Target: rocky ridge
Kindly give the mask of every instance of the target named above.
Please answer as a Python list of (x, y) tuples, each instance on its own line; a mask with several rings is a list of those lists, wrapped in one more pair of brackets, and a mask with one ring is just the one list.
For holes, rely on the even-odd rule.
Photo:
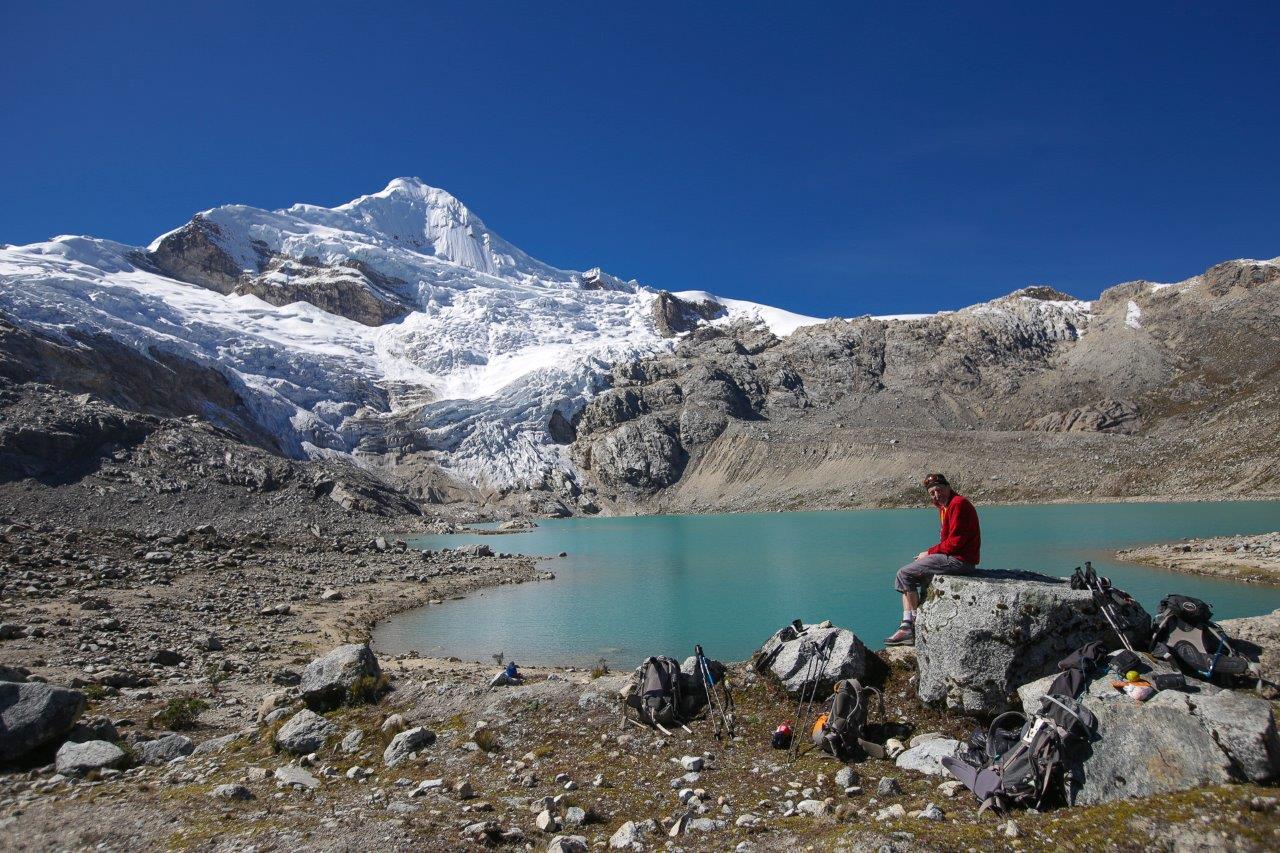
[(893, 504), (909, 501), (919, 472), (945, 466), (965, 493), (989, 500), (1034, 500), (1189, 494), (1274, 494), (1280, 485), (1275, 442), (1278, 351), (1273, 345), (1280, 263), (1234, 260), (1174, 286), (1135, 282), (1110, 287), (1092, 304), (1066, 300), (1058, 293), (1035, 288), (968, 309), (913, 320), (835, 319), (799, 329), (783, 340), (758, 327), (723, 325), (699, 328), (679, 340), (674, 352), (613, 368), (608, 387), (589, 402), (577, 420), (572, 456), (598, 490), (598, 502), (621, 511), (725, 511)]

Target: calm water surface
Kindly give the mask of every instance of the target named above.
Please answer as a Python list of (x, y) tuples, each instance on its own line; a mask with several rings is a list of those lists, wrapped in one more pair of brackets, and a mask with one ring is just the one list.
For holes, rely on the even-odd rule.
[[(399, 614), (376, 627), (373, 644), (380, 650), (484, 660), (497, 651), (522, 664), (564, 665), (589, 664), (604, 656), (613, 666), (632, 667), (650, 653), (686, 657), (701, 642), (709, 655), (728, 660), (745, 660), (773, 630), (797, 617), (809, 622), (829, 619), (852, 630), (875, 649), (900, 619), (900, 599), (891, 586), (895, 569), (938, 540), (936, 510), (919, 509), (548, 520), (530, 533), (499, 536), (457, 535), (422, 537), (411, 543), (418, 548), (441, 548), (484, 542), (496, 550), (546, 556), (557, 580), (485, 590), (466, 598)], [(1161, 596), (1174, 591), (1206, 599), (1219, 619), (1266, 613), (1280, 606), (1280, 587), (1233, 583), (1118, 563), (1108, 556), (1117, 548), (1182, 538), (1260, 533), (1280, 529), (1280, 502), (1148, 503), (978, 507), (983, 530), (982, 567), (1027, 569), (1062, 576), (1087, 559), (1153, 611)]]

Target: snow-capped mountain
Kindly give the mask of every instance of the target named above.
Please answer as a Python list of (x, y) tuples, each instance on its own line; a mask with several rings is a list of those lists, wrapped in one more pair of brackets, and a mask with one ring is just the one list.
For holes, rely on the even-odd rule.
[(90, 237), (61, 236), (44, 243), (0, 248), (0, 313), (49, 335), (106, 333), (142, 354), (167, 351), (220, 370), (285, 452), (298, 456), (349, 454), (372, 461), (399, 454), (422, 453), (463, 483), (497, 491), (540, 483), (553, 471), (573, 472), (554, 423), (567, 424), (599, 389), (610, 366), (668, 349), (674, 337), (698, 322), (761, 321), (780, 336), (820, 320), (699, 292), (674, 296), (602, 273), (559, 270), (532, 258), (497, 235), (450, 193), (403, 177), (381, 191), (333, 208), (302, 204), (273, 212), (235, 204), (208, 210), (142, 249)]

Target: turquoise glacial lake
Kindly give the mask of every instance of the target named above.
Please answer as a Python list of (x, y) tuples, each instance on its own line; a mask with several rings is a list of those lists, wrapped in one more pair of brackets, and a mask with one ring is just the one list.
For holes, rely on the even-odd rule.
[[(488, 661), (496, 651), (524, 665), (590, 665), (604, 657), (612, 667), (633, 667), (650, 653), (686, 657), (699, 642), (710, 656), (726, 660), (745, 660), (774, 631), (797, 617), (809, 623), (827, 619), (851, 629), (873, 649), (894, 630), (902, 612), (892, 579), (897, 568), (937, 541), (937, 511), (926, 507), (914, 509), (543, 520), (533, 532), (495, 536), (464, 534), (416, 538), (413, 547), (437, 549), (484, 542), (497, 551), (548, 556), (542, 566), (556, 573), (556, 580), (501, 587), (395, 615), (376, 627), (373, 640), (376, 650)], [(1135, 503), (978, 506), (983, 533), (982, 569), (1026, 569), (1063, 577), (1086, 560), (1153, 611), (1163, 595), (1175, 591), (1201, 598), (1212, 604), (1216, 619), (1262, 614), (1280, 607), (1280, 587), (1223, 581), (1118, 562), (1111, 555), (1117, 548), (1196, 537), (1254, 534), (1280, 529), (1280, 502), (1224, 502), (1220, 503)]]

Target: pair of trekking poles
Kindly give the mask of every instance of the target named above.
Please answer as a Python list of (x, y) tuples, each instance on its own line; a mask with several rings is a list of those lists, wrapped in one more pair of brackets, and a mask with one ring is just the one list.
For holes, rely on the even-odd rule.
[(793, 760), (799, 757), (801, 736), (807, 731), (816, 700), (820, 678), (830, 657), (830, 650), (836, 638), (836, 632), (831, 632), (820, 642), (806, 640), (801, 644), (800, 653), (808, 652), (810, 656), (801, 685), (799, 701), (795, 715), (796, 723), (788, 750), (789, 757)]
[(727, 681), (722, 678), (720, 684), (723, 696), (717, 694), (715, 680), (707, 659), (700, 644), (695, 644), (696, 667), (706, 694), (708, 705), (708, 713), (713, 721), (715, 736), (718, 740), (725, 736), (733, 738), (735, 731), (732, 695), (729, 691)]

